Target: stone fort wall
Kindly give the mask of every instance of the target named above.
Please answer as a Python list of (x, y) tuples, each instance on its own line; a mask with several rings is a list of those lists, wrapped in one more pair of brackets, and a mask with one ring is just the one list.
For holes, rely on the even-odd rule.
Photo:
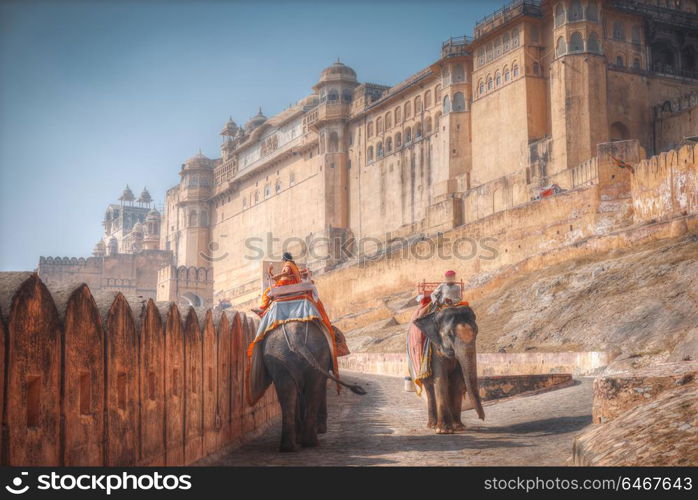
[(0, 281), (0, 387), (0, 411), (3, 416), (0, 463), (12, 466), (154, 466), (190, 464), (204, 456), (262, 431), (280, 413), (274, 392), (270, 391), (252, 408), (244, 400), (244, 379), (247, 361), (246, 350), (255, 333), (255, 322), (241, 313), (196, 309), (181, 310), (174, 304), (127, 300), (122, 293), (103, 292), (94, 296), (86, 285), (51, 292), (35, 273), (6, 273)]

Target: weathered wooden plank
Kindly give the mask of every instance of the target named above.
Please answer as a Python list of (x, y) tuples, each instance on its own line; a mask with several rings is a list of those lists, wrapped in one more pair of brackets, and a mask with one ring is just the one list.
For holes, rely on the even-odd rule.
[(162, 319), (159, 310), (151, 298), (146, 304), (140, 324), (140, 372), (140, 397), (140, 444), (139, 463), (144, 466), (161, 466), (166, 464), (165, 449), (165, 392), (164, 387), (165, 371), (165, 339)]
[(64, 445), (63, 454), (63, 463), (67, 466), (99, 466), (104, 464), (104, 399), (105, 393), (104, 332), (98, 307), (87, 285), (83, 284), (71, 293), (66, 304), (64, 330), (64, 365), (63, 424)]
[(165, 428), (166, 450), (166, 465), (181, 465), (185, 464), (184, 455), (184, 341), (181, 314), (175, 304), (170, 304), (165, 329)]
[(57, 310), (48, 290), (35, 273), (19, 286), (13, 297), (9, 315), (7, 334), (7, 388), (5, 421), (7, 442), (5, 446), (7, 464), (13, 466), (60, 465), (60, 389), (61, 333)]
[(137, 461), (138, 439), (138, 346), (134, 317), (126, 298), (119, 292), (107, 314), (106, 323), (107, 352), (106, 359), (106, 437), (106, 454), (105, 463), (109, 466), (126, 466), (135, 465)]

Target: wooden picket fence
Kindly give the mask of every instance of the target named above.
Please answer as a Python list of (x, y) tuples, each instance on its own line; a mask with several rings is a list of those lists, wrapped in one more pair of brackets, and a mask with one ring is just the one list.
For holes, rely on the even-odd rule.
[(24, 466), (74, 466), (187, 465), (213, 452), (235, 444), (260, 431), (280, 413), (273, 389), (253, 407), (248, 406), (244, 397), (246, 349), (255, 334), (256, 321), (236, 311), (217, 312), (191, 308), (183, 312), (174, 304), (156, 303), (152, 300), (130, 301), (121, 292), (94, 296), (85, 284), (69, 291), (50, 291), (36, 274), (14, 273), (0, 278), (0, 364), (2, 431), (0, 435), (1, 465)]

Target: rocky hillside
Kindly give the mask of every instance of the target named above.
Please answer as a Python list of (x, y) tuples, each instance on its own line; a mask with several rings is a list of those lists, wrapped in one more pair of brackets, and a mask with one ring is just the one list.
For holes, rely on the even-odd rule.
[[(497, 287), (471, 303), (477, 315), (480, 328), (478, 343), (480, 352), (504, 350), (510, 352), (533, 350), (543, 351), (580, 350), (617, 351), (620, 355), (614, 365), (619, 369), (639, 366), (646, 363), (694, 358), (698, 355), (698, 235), (691, 235), (678, 239), (664, 240), (645, 245), (611, 252), (582, 260), (571, 261), (533, 273), (498, 277)], [(413, 291), (407, 291), (402, 295), (389, 298), (374, 309), (338, 319), (338, 324), (346, 330), (350, 346), (354, 352), (403, 352), (404, 337), (410, 314), (414, 310)], [(352, 328), (362, 316), (376, 320), (361, 328)]]

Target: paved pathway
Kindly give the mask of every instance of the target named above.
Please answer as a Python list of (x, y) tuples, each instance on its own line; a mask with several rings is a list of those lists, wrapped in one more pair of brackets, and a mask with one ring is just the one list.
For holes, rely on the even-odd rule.
[(400, 378), (344, 372), (343, 378), (361, 383), (368, 392), (365, 396), (356, 395), (345, 389), (339, 397), (334, 390), (328, 392), (329, 428), (327, 434), (320, 436), (320, 446), (295, 453), (278, 453), (280, 423), (275, 423), (265, 434), (235, 450), (206, 458), (200, 465), (365, 465), (426, 465), (439, 466), (458, 465), (563, 465), (571, 455), (573, 437), (585, 426), (591, 423), (591, 409), (592, 401), (591, 380), (583, 380), (570, 387), (533, 396), (516, 398), (485, 407), (486, 421), (479, 421), (472, 410), (462, 414), (467, 431), (451, 435), (437, 435), (426, 427), (426, 413), (423, 402), (413, 393), (404, 392)]

